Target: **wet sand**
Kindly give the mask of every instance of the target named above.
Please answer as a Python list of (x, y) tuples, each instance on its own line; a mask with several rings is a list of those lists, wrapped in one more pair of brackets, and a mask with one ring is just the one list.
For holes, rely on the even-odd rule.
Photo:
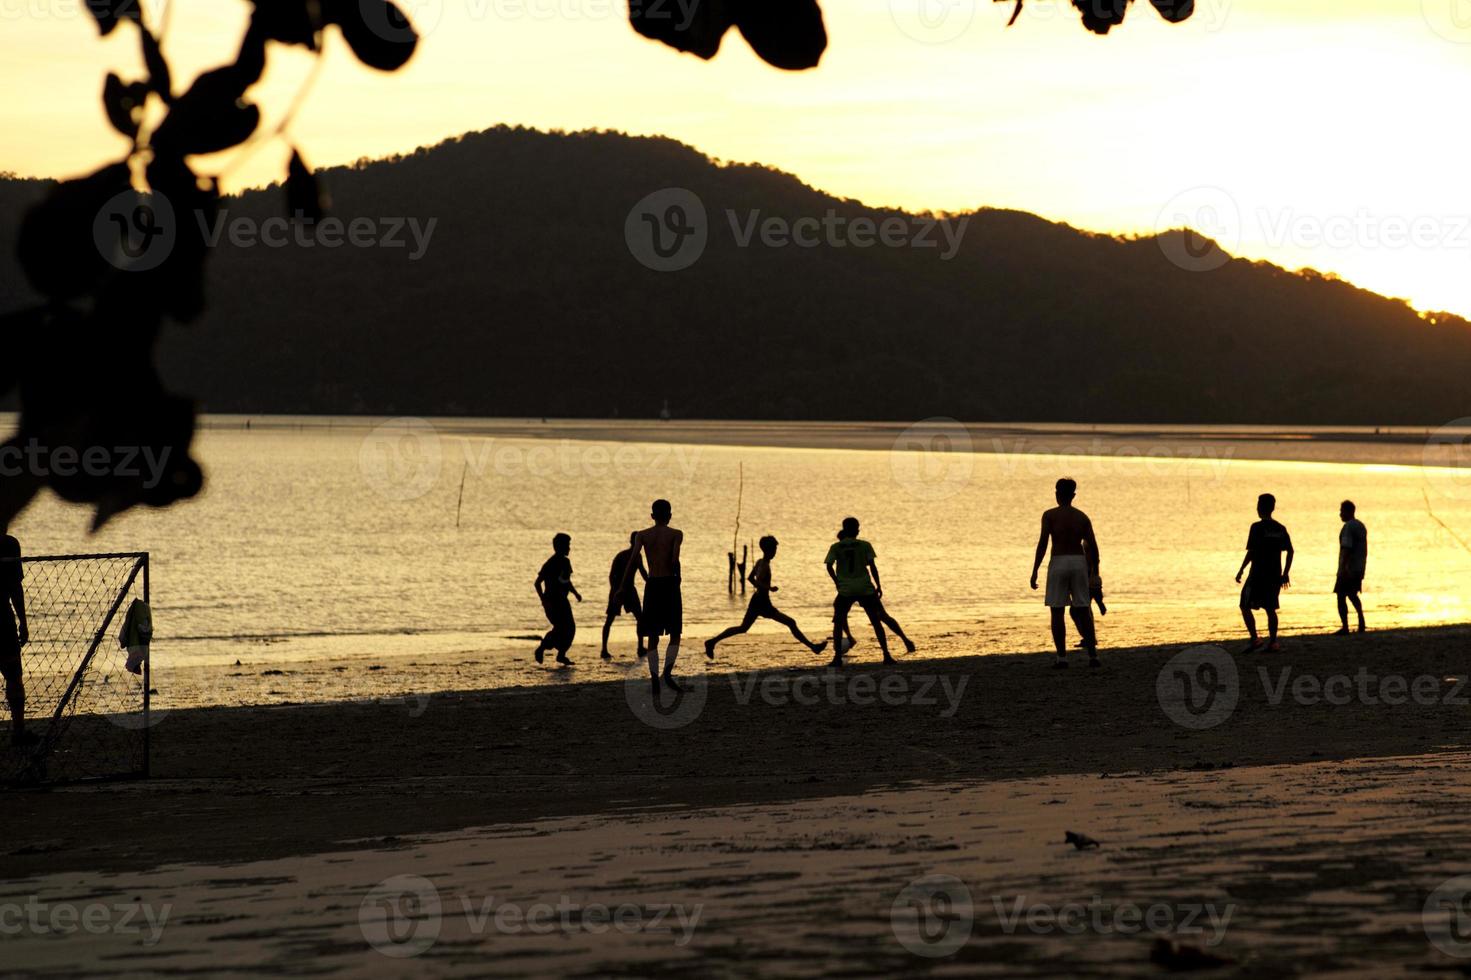
[[(1470, 869), (1471, 627), (1291, 639), (1283, 654), (1242, 656), (1206, 647), (1182, 661), (1180, 646), (1109, 652), (1103, 669), (1050, 670), (1050, 656), (1016, 655), (873, 664), (871, 645), (858, 647), (848, 669), (702, 676), (703, 656), (685, 654), (686, 696), (652, 713), (645, 670), (631, 662), (628, 682), (432, 694), (416, 699), (293, 707), (200, 709), (167, 713), (153, 731), (153, 780), (0, 793), (6, 824), (0, 909), (41, 918), (5, 935), (7, 968), (36, 973), (238, 970), (403, 975), (423, 969), (461, 975), (915, 975), (932, 971), (1010, 975), (1158, 975), (1148, 959), (1156, 931), (1234, 962), (1213, 975), (1283, 976), (1316, 971), (1354, 977), (1458, 969), (1471, 949), (1440, 921), (1442, 948), (1429, 941), (1421, 911), (1439, 884)], [(492, 918), (497, 906), (529, 907), (569, 905), (548, 933)], [(98, 910), (99, 930), (62, 933), (51, 916), (58, 907)], [(1068, 829), (1098, 838), (1103, 847), (1080, 852), (1062, 843)], [(625, 910), (627, 929), (605, 928), (596, 907)], [(1215, 701), (1181, 687), (1181, 676), (1218, 688)], [(700, 916), (689, 930), (669, 925), (674, 906)], [(1125, 925), (1158, 911), (1154, 932)], [(957, 915), (972, 928), (951, 951)]]
[[(337, 852), (228, 865), (182, 865), (106, 874), (64, 872), (0, 885), (0, 907), (20, 908), (41, 925), (5, 939), (6, 967), (37, 975), (233, 972), (368, 976), (856, 976), (1158, 976), (1170, 971), (1150, 961), (1156, 942), (1169, 942), (1175, 967), (1210, 959), (1209, 977), (1455, 975), (1471, 962), (1471, 939), (1452, 928), (1451, 911), (1471, 888), (1471, 839), (1466, 835), (1471, 753), (1454, 753), (1195, 772), (951, 782), (759, 805), (628, 810), (343, 845)], [(1063, 842), (1067, 831), (1085, 832), (1100, 845), (1081, 851)]]

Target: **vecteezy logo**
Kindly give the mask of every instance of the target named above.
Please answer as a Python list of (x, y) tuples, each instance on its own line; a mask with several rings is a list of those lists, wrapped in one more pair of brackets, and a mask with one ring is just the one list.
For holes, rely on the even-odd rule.
[(360, 473), (375, 492), (388, 499), (402, 501), (417, 499), (429, 491), (439, 478), (442, 465), (442, 450), (438, 433), (425, 419), (404, 417), (389, 420), (375, 427), (362, 441), (359, 456)]
[(1155, 231), (1161, 249), (1171, 263), (1186, 271), (1199, 272), (1212, 271), (1225, 265), (1232, 259), (1229, 250), (1239, 247), (1242, 236), (1242, 221), (1239, 205), (1229, 193), (1219, 187), (1197, 187), (1178, 194), (1161, 209), (1156, 222)]
[(964, 488), (973, 474), (975, 463), (972, 442), (967, 427), (953, 418), (930, 418), (906, 428), (896, 440), (890, 454), (891, 471), (894, 482), (910, 495), (923, 500), (938, 500), (953, 496)]
[(682, 691), (675, 692), (666, 684), (662, 686), (658, 696), (654, 695), (648, 670), (643, 664), (634, 664), (627, 671), (625, 677), (625, 699), (636, 716), (647, 725), (656, 729), (669, 730), (679, 729), (693, 722), (702, 712), (708, 697), (708, 682), (703, 675), (694, 675), (678, 680)]
[(916, 955), (933, 958), (947, 957), (962, 948), (970, 938), (974, 923), (974, 912), (971, 894), (964, 882), (952, 875), (934, 874), (914, 880), (901, 890), (891, 907), (891, 929), (903, 948)]
[(175, 214), (167, 199), (162, 194), (143, 194), (131, 189), (111, 197), (96, 214), (93, 224), (94, 243), (104, 259), (120, 270), (131, 272), (147, 271), (161, 265), (173, 250), (178, 231)]
[(418, 875), (405, 874), (391, 877), (379, 882), (364, 899), (359, 910), (359, 925), (361, 933), (369, 946), (386, 956), (401, 958), (417, 956), (428, 950), (438, 938), (442, 924), (442, 908), (439, 893), (433, 883)]
[(976, 0), (889, 0), (890, 13), (897, 27), (907, 36), (922, 43), (937, 44), (949, 42), (961, 36), (970, 27), (976, 12)]
[(1459, 418), (1432, 432), (1422, 452), (1425, 477), (1441, 495), (1453, 499), (1471, 499), (1471, 418)]
[(1200, 730), (1214, 727), (1229, 719), (1239, 700), (1239, 683), (1237, 667), (1229, 653), (1217, 646), (1195, 646), (1178, 653), (1167, 661), (1157, 676), (1156, 691), (1160, 706), (1171, 720), (1185, 728)]
[(1427, 936), (1435, 947), (1448, 955), (1459, 958), (1471, 957), (1471, 875), (1463, 875), (1448, 880), (1435, 889), (1428, 898), (1422, 911), (1422, 924)]
[(1471, 43), (1471, 0), (1421, 0), (1422, 15), (1427, 24), (1435, 34), (1446, 40), (1458, 43)]
[(635, 259), (646, 267), (659, 272), (673, 272), (688, 268), (701, 257), (708, 241), (708, 221), (703, 203), (697, 195), (684, 188), (670, 187), (651, 193), (634, 205), (627, 215), (624, 231), (627, 247)]

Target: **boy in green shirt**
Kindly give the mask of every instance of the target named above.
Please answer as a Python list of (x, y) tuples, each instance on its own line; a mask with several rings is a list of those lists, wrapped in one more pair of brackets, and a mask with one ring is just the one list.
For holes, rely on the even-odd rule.
[(831, 666), (841, 667), (844, 650), (842, 644), (843, 634), (848, 614), (855, 602), (863, 608), (874, 628), (885, 663), (895, 663), (889, 651), (884, 630), (885, 625), (900, 638), (909, 654), (915, 652), (915, 646), (904, 633), (898, 622), (887, 611), (882, 604), (882, 588), (872, 545), (858, 537), (860, 523), (855, 517), (846, 517), (837, 541), (831, 546), (825, 559), (825, 566), (837, 589), (837, 596), (834, 603), (834, 657)]

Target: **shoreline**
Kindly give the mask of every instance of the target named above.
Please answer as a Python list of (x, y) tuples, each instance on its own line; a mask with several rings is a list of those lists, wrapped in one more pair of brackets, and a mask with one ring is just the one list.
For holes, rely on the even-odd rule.
[[(892, 671), (860, 658), (839, 674), (804, 667), (711, 677), (699, 708), (670, 726), (647, 714), (647, 673), (635, 672), (631, 681), (427, 694), (420, 711), (384, 700), (275, 707), (189, 709), (166, 712), (152, 731), (153, 780), (7, 791), (7, 861), (13, 876), (72, 870), (133, 870), (180, 862), (236, 862), (340, 850), (367, 841), (556, 817), (740, 804), (776, 804), (904, 787), (1060, 776), (1190, 771), (1425, 754), (1471, 746), (1460, 697), (1471, 697), (1471, 626), (1332, 636), (1296, 636), (1282, 654), (1251, 660), (1239, 656), (1238, 696), (1229, 715), (1207, 728), (1188, 728), (1167, 713), (1159, 688), (1166, 666), (1187, 644), (1106, 652), (1104, 669), (1049, 670), (1050, 654), (979, 655), (939, 660), (904, 659)], [(1353, 678), (1366, 674), (1424, 687), (1427, 699), (1364, 699), (1352, 693)], [(1348, 677), (1349, 701), (1337, 703), (1330, 679)], [(1317, 678), (1316, 700), (1303, 700), (1301, 677)], [(79, 804), (89, 812), (84, 827), (75, 818)]]
[[(905, 421), (820, 421), (484, 418), (464, 417), (409, 417), (428, 424), (443, 438), (499, 438), (826, 450), (888, 451), (923, 448), (925, 441), (937, 435), (948, 437), (947, 450), (990, 454), (1096, 456), (1321, 463), (1349, 462), (1375, 465), (1428, 466), (1444, 455), (1443, 465), (1460, 467), (1465, 463), (1444, 447), (1427, 451), (1427, 444), (1449, 432), (1468, 437), (1471, 429), (1443, 430), (1435, 426), (1284, 426), (1103, 423), (959, 423), (949, 419)], [(246, 415), (229, 413), (201, 417), (200, 431), (373, 429), (396, 419), (383, 416)], [(1343, 460), (1345, 446), (1362, 447), (1352, 460)]]

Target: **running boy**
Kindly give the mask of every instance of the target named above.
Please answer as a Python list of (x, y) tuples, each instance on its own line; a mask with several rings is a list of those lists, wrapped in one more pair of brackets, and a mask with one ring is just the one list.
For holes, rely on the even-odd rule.
[(804, 636), (793, 619), (775, 608), (769, 594), (779, 589), (772, 583), (771, 562), (778, 550), (778, 541), (774, 536), (766, 535), (758, 543), (763, 556), (754, 565), (748, 577), (755, 590), (741, 623), (727, 629), (714, 638), (706, 641), (705, 648), (706, 656), (713, 660), (716, 646), (720, 642), (733, 636), (746, 633), (758, 618), (766, 618), (785, 626), (797, 640), (815, 653), (821, 653), (826, 647), (826, 642), (814, 643)]

